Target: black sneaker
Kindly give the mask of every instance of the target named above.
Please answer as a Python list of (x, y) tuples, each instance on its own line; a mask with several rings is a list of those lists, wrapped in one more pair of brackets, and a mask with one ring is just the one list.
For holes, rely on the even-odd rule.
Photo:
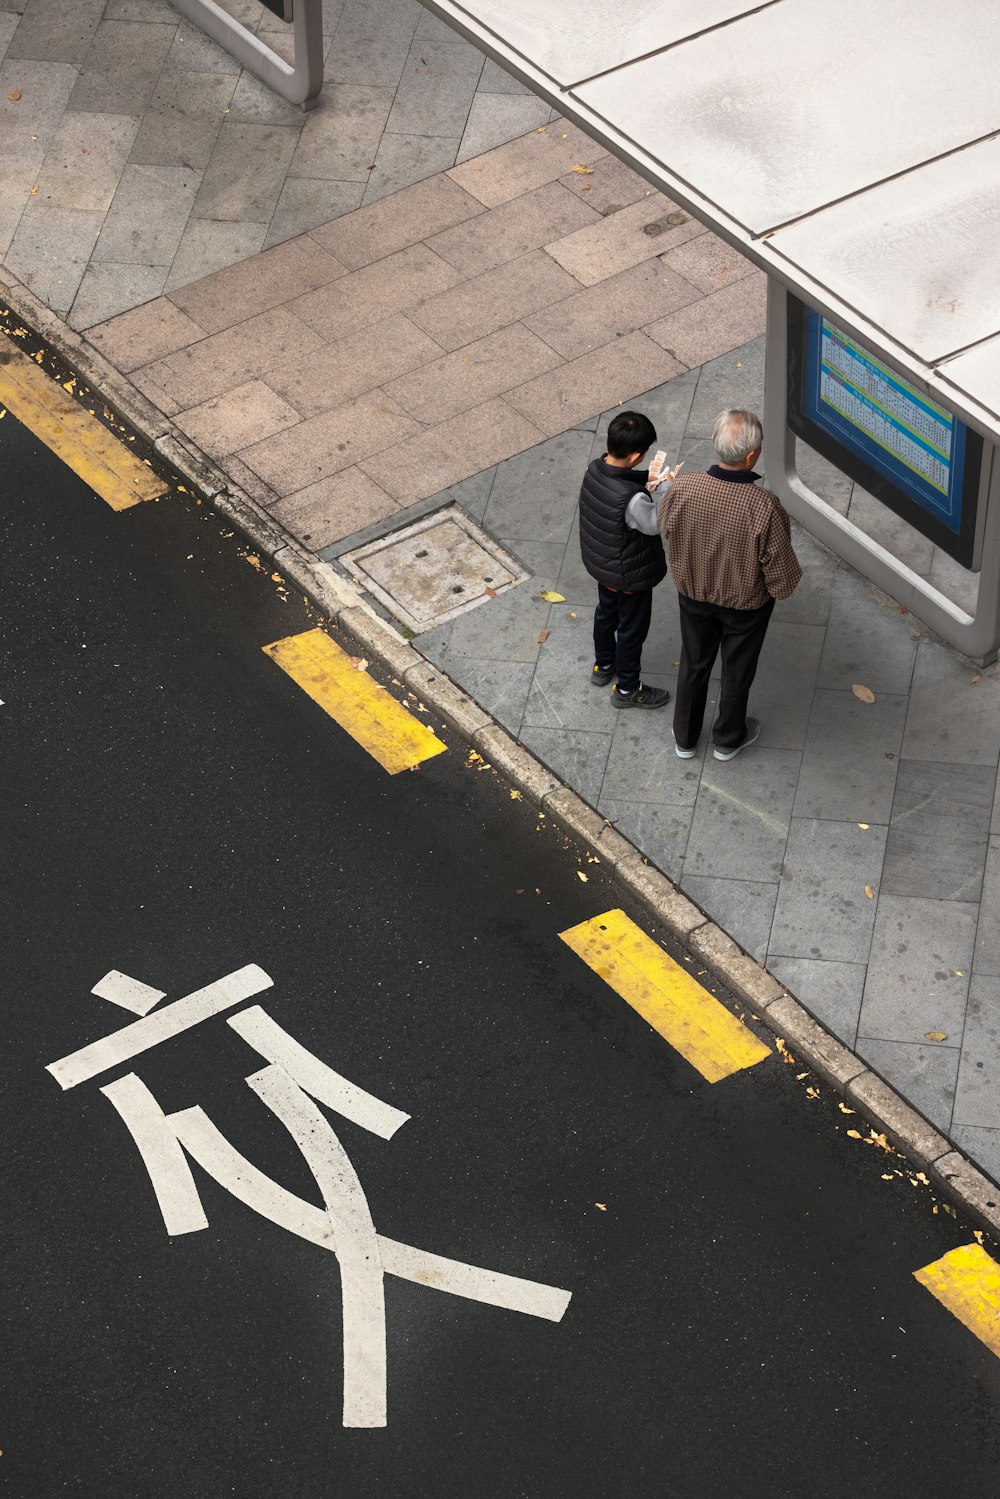
[(596, 686), (605, 686), (612, 681), (616, 674), (616, 669), (614, 665), (603, 667), (595, 663), (592, 670), (591, 682)]
[(746, 720), (746, 732), (744, 740), (737, 747), (729, 749), (717, 747), (713, 747), (714, 759), (721, 761), (728, 761), (735, 757), (744, 749), (756, 741), (761, 731), (761, 723), (756, 719), (748, 716)]
[(668, 703), (670, 695), (666, 689), (651, 687), (641, 682), (638, 687), (628, 694), (622, 693), (617, 686), (612, 690), (611, 697), (612, 706), (618, 709), (635, 708), (660, 708)]

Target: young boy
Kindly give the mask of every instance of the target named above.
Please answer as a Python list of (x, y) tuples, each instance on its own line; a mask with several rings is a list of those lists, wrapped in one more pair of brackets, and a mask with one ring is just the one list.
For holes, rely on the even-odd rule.
[(636, 468), (646, 451), (656, 442), (656, 432), (650, 420), (642, 413), (628, 411), (617, 414), (609, 424), (606, 455), (591, 461), (583, 480), (579, 502), (581, 555), (585, 568), (598, 584), (599, 599), (594, 620), (595, 663), (590, 677), (595, 686), (605, 686), (617, 675), (611, 698), (613, 708), (660, 708), (670, 700), (668, 691), (643, 684), (640, 677), (641, 651), (650, 625), (653, 588), (665, 577), (667, 566), (657, 523), (656, 504), (648, 495), (649, 472)]

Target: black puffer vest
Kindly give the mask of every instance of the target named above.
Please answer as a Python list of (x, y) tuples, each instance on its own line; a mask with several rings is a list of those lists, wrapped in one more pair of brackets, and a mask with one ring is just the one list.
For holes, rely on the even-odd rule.
[(667, 568), (662, 542), (658, 536), (648, 536), (627, 526), (624, 514), (631, 499), (645, 488), (648, 471), (618, 469), (610, 466), (601, 458), (591, 461), (583, 480), (579, 504), (581, 553), (585, 569), (599, 583), (618, 591), (637, 592), (651, 589), (664, 578)]

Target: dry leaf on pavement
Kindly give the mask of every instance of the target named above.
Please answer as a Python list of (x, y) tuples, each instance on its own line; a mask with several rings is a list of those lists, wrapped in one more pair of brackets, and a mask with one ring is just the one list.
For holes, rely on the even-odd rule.
[(8, 99), (12, 102), (18, 102), (22, 96), (22, 92), (18, 89), (13, 89), (8, 95)]
[(875, 893), (873, 889), (870, 885), (865, 885), (865, 892), (866, 896), (869, 900), (874, 899)]
[(565, 602), (565, 596), (558, 592), (551, 590), (543, 590), (540, 595), (541, 599), (550, 603), (558, 603)]
[(548, 628), (541, 630), (538, 636), (538, 644), (544, 644), (549, 637), (550, 633)]
[(939, 1031), (931, 1031), (924, 1034), (927, 1039), (935, 1043), (939, 1043), (947, 1040), (947, 1034)]
[(578, 163), (572, 166), (572, 172), (584, 175), (589, 175), (593, 173), (593, 167)]
[(496, 590), (489, 586), (484, 587), (484, 592), (488, 597), (496, 599), (497, 595)]
[(852, 692), (855, 697), (861, 701), (870, 704), (874, 703), (876, 699), (874, 692), (866, 686), (859, 684), (852, 684)]

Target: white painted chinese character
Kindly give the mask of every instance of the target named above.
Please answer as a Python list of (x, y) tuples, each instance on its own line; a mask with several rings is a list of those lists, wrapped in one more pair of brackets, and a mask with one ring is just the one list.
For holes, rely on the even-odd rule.
[[(317, 1182), (325, 1207), (311, 1205), (264, 1174), (233, 1147), (199, 1106), (164, 1115), (148, 1087), (132, 1072), (100, 1088), (127, 1125), (148, 1172), (169, 1235), (206, 1229), (208, 1222), (188, 1161), (188, 1156), (240, 1201), (281, 1227), (336, 1254), (341, 1274), (344, 1347), (343, 1425), (350, 1427), (386, 1426), (386, 1336), (383, 1279), (387, 1273), (460, 1296), (559, 1322), (571, 1298), (568, 1292), (431, 1254), (377, 1234), (361, 1183), (335, 1131), (317, 1104), (322, 1104), (387, 1141), (410, 1117), (342, 1077), (289, 1036), (258, 1004), (228, 1018), (228, 1023), (268, 1064), (245, 1081), (290, 1133)], [(139, 1019), (47, 1067), (64, 1089), (71, 1088), (272, 987), (272, 979), (256, 965), (249, 965), (157, 1011), (163, 993), (113, 970), (91, 992), (135, 1013)]]

